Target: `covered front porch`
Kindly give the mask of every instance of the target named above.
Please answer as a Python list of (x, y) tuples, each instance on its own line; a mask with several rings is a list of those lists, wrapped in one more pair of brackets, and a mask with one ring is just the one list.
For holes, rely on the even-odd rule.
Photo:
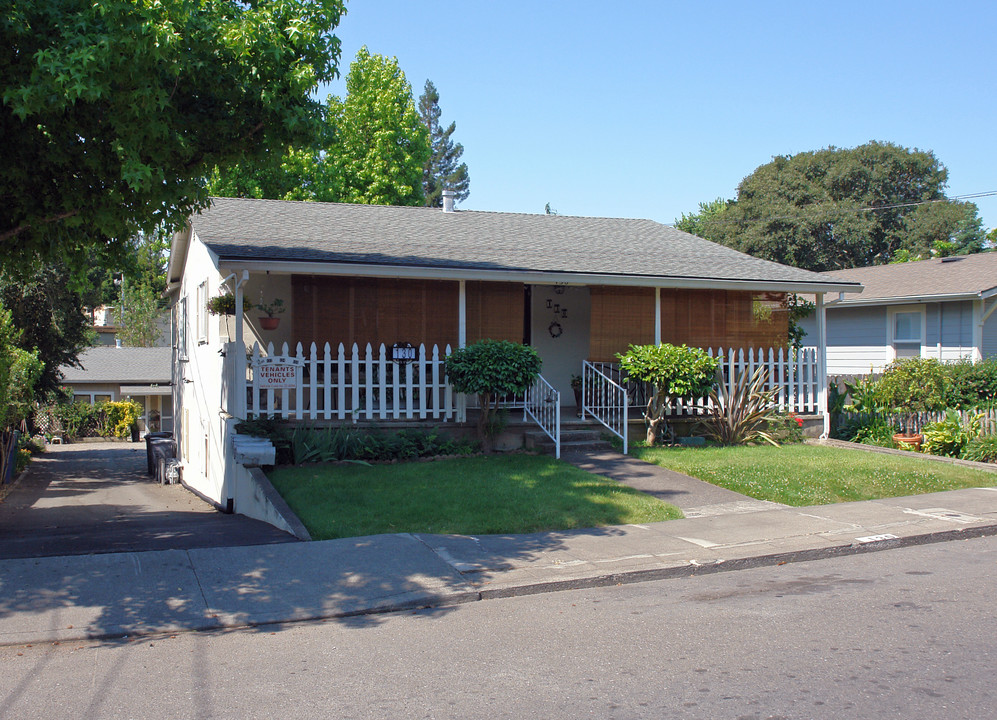
[[(275, 416), (297, 420), (343, 422), (391, 422), (404, 421), (465, 422), (475, 400), (455, 393), (446, 380), (443, 362), (451, 350), (485, 338), (520, 342), (533, 346), (543, 360), (542, 376), (526, 396), (504, 400), (507, 407), (525, 413), (556, 440), (560, 416), (566, 411), (594, 418), (622, 438), (628, 421), (640, 416), (647, 390), (620, 376), (616, 355), (633, 345), (668, 342), (706, 348), (724, 360), (725, 373), (766, 365), (781, 408), (804, 414), (823, 412), (822, 353), (815, 347), (795, 353), (786, 350), (788, 323), (784, 293), (770, 289), (682, 288), (542, 282), (512, 282), (257, 271), (231, 274), (236, 294), (262, 306), (280, 297), (288, 311), (275, 329), (264, 329), (260, 312), (242, 313), (242, 302), (236, 302), (237, 316), (225, 326), (230, 340), (226, 376), (233, 379), (227, 411), (236, 417)], [(263, 368), (276, 364), (289, 365), (293, 379), (274, 385)], [(700, 415), (707, 411), (706, 399), (674, 407), (676, 415)], [(576, 397), (584, 403), (584, 412), (579, 411)]]

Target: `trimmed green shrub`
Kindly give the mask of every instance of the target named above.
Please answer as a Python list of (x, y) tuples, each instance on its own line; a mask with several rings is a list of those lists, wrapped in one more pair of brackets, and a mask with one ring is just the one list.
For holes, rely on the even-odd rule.
[(944, 409), (947, 396), (947, 383), (943, 365), (936, 359), (919, 357), (894, 360), (885, 370), (877, 385), (877, 395), (891, 409), (904, 416), (903, 426), (905, 432), (910, 433), (914, 430), (914, 419), (918, 413)]
[(953, 361), (943, 365), (948, 383), (948, 393), (946, 399), (946, 405), (951, 408), (961, 409), (988, 408), (997, 406), (997, 357), (991, 357), (976, 363), (968, 359)]
[(534, 348), (509, 341), (483, 340), (452, 352), (445, 360), (446, 373), (450, 383), (458, 393), (478, 395), (480, 411), (477, 429), (479, 439), (486, 450), (490, 450), (492, 438), (502, 429), (496, 424), (497, 406), (501, 397), (523, 394), (539, 375), (542, 367), (542, 361)]
[(652, 445), (664, 436), (666, 429), (664, 416), (667, 408), (674, 399), (704, 397), (711, 391), (719, 365), (719, 360), (710, 356), (705, 350), (684, 345), (678, 346), (665, 343), (660, 345), (630, 346), (626, 354), (618, 354), (621, 368), (630, 379), (649, 383), (654, 386), (654, 391), (647, 403), (644, 416), (647, 427), (647, 444)]

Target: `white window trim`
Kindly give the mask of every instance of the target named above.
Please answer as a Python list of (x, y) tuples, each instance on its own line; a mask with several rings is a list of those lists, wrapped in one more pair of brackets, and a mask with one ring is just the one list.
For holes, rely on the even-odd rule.
[(208, 280), (206, 279), (198, 285), (196, 296), (197, 338), (198, 344), (206, 344), (208, 341), (208, 312), (207, 308), (208, 294)]
[(188, 361), (188, 337), (190, 330), (189, 326), (188, 297), (185, 295), (178, 300), (177, 307), (177, 347), (178, 359), (182, 362)]
[[(895, 321), (897, 313), (920, 313), (920, 327), (919, 356), (924, 357), (926, 344), (926, 305), (921, 305), (905, 305), (888, 307), (887, 316), (887, 361), (891, 362), (897, 359), (895, 333)], [(913, 345), (913, 341), (900, 341), (904, 345)]]

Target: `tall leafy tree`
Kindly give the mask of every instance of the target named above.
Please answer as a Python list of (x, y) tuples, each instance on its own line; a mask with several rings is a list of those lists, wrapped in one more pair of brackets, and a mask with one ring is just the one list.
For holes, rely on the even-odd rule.
[(948, 172), (932, 152), (908, 149), (889, 143), (871, 142), (852, 149), (832, 148), (778, 157), (758, 168), (740, 183), (736, 197), (719, 216), (704, 219), (700, 235), (756, 256), (816, 271), (887, 263), (901, 250), (914, 255), (925, 253), (945, 242), (966, 253), (981, 248), (983, 237), (974, 203), (951, 202), (943, 196)]
[(423, 169), (423, 187), (426, 205), (432, 207), (442, 207), (442, 191), (446, 189), (455, 191), (455, 201), (464, 201), (469, 195), (469, 175), (466, 163), (458, 163), (464, 151), (462, 144), (454, 142), (451, 138), (457, 126), (453, 121), (445, 128), (440, 124), (441, 111), (439, 104), (439, 94), (434, 84), (428, 79), (419, 100), (419, 114), (428, 131), (431, 149), (430, 155)]
[(328, 110), (329, 120), (335, 129), (334, 141), (327, 154), (341, 187), (341, 200), (350, 203), (394, 205), (423, 205), (422, 170), (429, 156), (428, 132), (421, 122), (413, 100), (412, 89), (396, 59), (370, 53), (365, 46), (359, 51), (346, 79), (347, 94), (345, 99), (330, 97)]
[(344, 10), (342, 0), (280, 0), (276, 2), (243, 2), (239, 0), (17, 0), (0, 13), (0, 130), (6, 154), (0, 170), (0, 258), (8, 272), (28, 272), (38, 258), (86, 267), (89, 250), (96, 245), (121, 258), (129, 238), (163, 224), (177, 225), (208, 201), (204, 180), (216, 166), (223, 168), (281, 153), (290, 144), (310, 141), (320, 120), (320, 104), (309, 96), (318, 84), (335, 78), (341, 45), (332, 33)]
[(18, 344), (20, 333), (11, 321), (10, 313), (0, 304), (0, 478), (6, 477), (8, 465), (15, 462), (16, 450), (14, 431), (29, 415), (33, 407), (34, 387), (43, 369), (43, 364), (36, 353), (23, 350)]
[(710, 231), (710, 227), (722, 218), (730, 202), (721, 197), (719, 197), (712, 201), (704, 203), (700, 202), (698, 212), (686, 214), (682, 213), (681, 217), (675, 220), (674, 227), (685, 232), (701, 237), (706, 237)]
[(89, 317), (85, 312), (83, 296), (71, 281), (71, 272), (67, 267), (50, 265), (37, 269), (30, 275), (15, 277), (6, 273), (0, 274), (0, 303), (9, 311), (12, 324), (17, 330), (17, 346), (35, 354), (45, 365), (35, 389), (42, 393), (56, 389), (61, 379), (58, 367), (64, 364), (76, 364), (78, 352), (92, 344), (94, 337)]

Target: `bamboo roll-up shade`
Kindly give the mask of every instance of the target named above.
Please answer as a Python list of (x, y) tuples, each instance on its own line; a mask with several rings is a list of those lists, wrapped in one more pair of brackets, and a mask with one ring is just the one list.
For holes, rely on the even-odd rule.
[(456, 345), (458, 320), (458, 283), (454, 281), (440, 281), (295, 275), (292, 279), (293, 295), (293, 333), (295, 342), (323, 344), (328, 341), (335, 346), (341, 342), (348, 346), (356, 343), (362, 347), (369, 343), (375, 347), (382, 343), (389, 345), (399, 342), (409, 342), (415, 345)]
[(639, 288), (592, 286), (590, 290), (591, 303), (590, 360), (610, 362), (615, 361), (617, 353), (625, 353), (631, 344), (638, 345), (654, 343), (654, 319), (655, 297), (653, 288)]
[(779, 293), (756, 293), (745, 291), (661, 289), (662, 342), (700, 347), (724, 348), (775, 347), (786, 345), (788, 331), (788, 316), (782, 301), (786, 295)]
[(521, 343), (524, 338), (524, 286), (519, 283), (507, 283), (468, 281), (466, 285), (466, 339), (469, 344), (484, 339), (505, 340)]

